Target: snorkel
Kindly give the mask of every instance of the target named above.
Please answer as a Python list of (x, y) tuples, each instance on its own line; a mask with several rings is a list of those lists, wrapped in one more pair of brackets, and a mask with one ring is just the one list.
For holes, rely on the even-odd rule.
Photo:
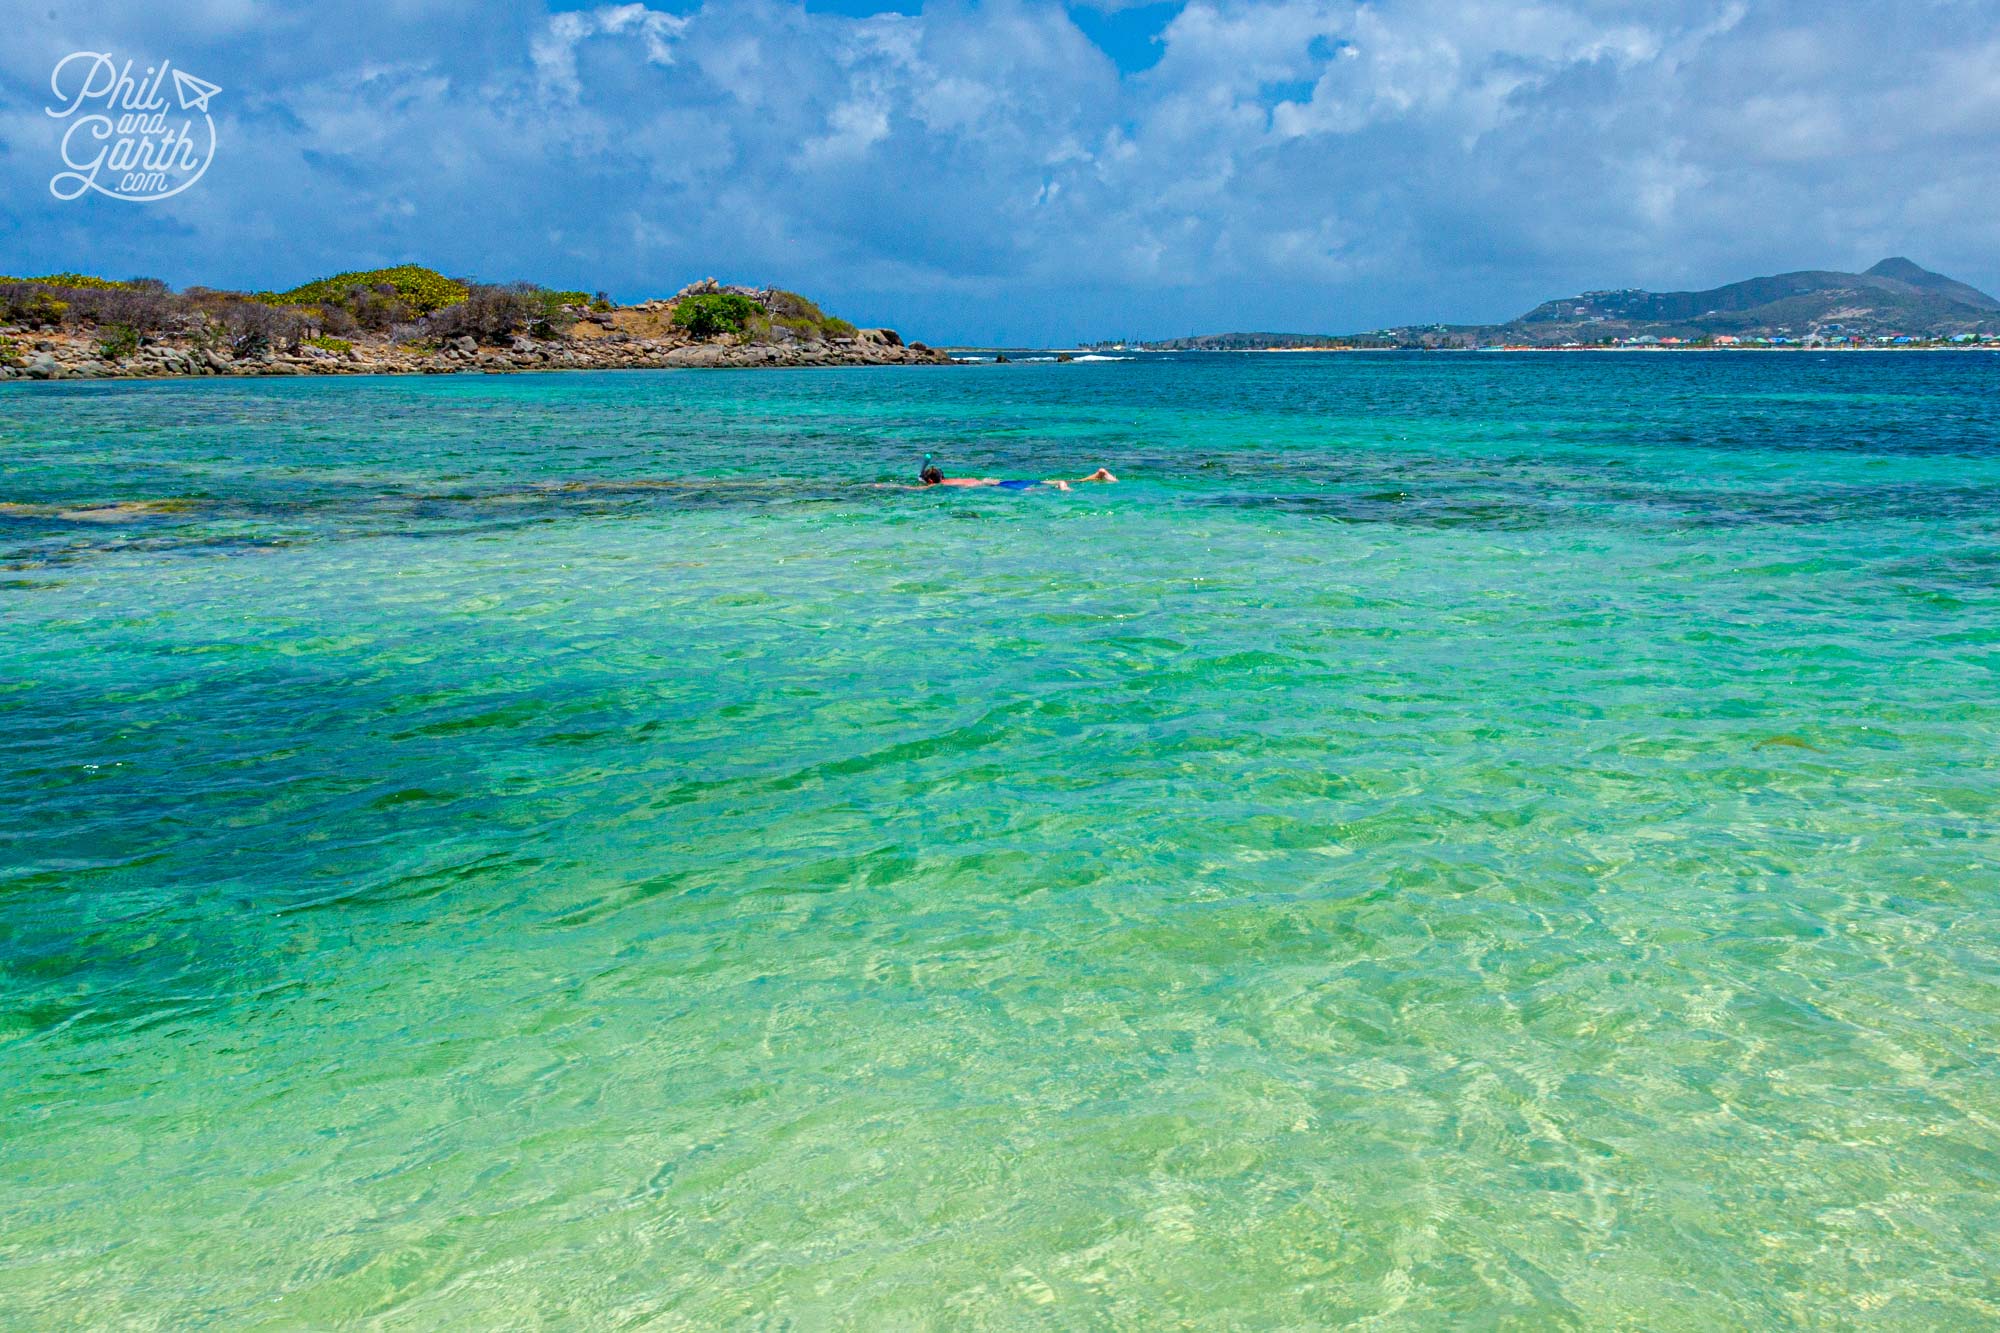
[(942, 482), (942, 473), (932, 464), (933, 454), (927, 451), (920, 466), (920, 484), (926, 487)]

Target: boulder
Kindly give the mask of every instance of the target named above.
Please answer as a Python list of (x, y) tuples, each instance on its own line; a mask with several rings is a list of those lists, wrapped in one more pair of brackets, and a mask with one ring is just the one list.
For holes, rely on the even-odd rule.
[(665, 364), (672, 366), (713, 367), (724, 363), (727, 349), (715, 345), (704, 344), (678, 348), (668, 353), (664, 359)]

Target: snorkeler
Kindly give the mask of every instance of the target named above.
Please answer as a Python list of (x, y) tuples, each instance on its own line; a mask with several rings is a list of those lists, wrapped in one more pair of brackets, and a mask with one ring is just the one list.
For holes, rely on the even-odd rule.
[[(1071, 486), (1070, 480), (1058, 478), (1038, 480), (986, 478), (947, 478), (940, 469), (929, 461), (928, 457), (920, 472), (921, 487), (944, 486), (969, 488), (990, 487), (1008, 490), (1023, 490), (1040, 486), (1047, 486), (1067, 492)], [(1075, 479), (1077, 483), (1114, 482), (1118, 479), (1105, 468), (1101, 467), (1090, 475)]]

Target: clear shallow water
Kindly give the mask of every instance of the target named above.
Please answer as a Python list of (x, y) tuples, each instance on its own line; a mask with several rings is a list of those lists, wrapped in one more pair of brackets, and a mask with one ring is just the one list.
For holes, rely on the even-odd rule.
[[(2000, 768), (2000, 358), (1972, 356), (1168, 359), (942, 370), (39, 386), (0, 389), (0, 1323), (24, 1327), (1321, 1327), (1972, 1327), (2000, 1321)], [(933, 446), (954, 470), (1033, 476), (1110, 465), (1125, 482), (1069, 495), (884, 491)]]

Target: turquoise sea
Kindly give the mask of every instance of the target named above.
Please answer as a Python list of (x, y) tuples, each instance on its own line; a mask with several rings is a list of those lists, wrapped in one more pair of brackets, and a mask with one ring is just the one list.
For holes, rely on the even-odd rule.
[[(0, 1327), (460, 1329), (1979, 1328), (2000, 1320), (2000, 356), (1196, 356), (935, 369), (0, 386)], [(927, 449), (954, 472), (1122, 477), (1072, 494), (900, 491)]]

